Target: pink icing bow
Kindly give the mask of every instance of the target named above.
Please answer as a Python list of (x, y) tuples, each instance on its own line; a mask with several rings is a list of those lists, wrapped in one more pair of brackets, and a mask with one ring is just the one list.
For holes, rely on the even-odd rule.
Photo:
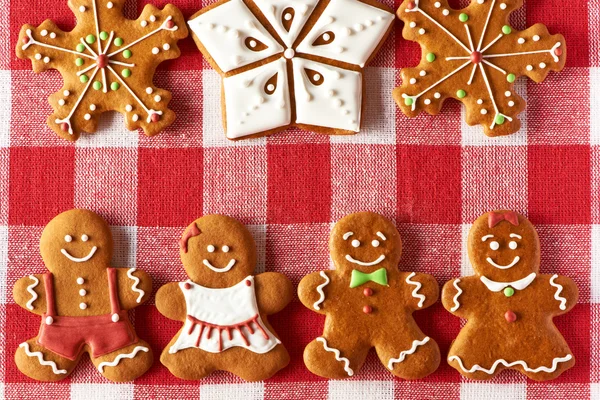
[(509, 211), (504, 213), (490, 212), (488, 215), (488, 222), (489, 228), (493, 228), (497, 224), (502, 221), (505, 220), (515, 226), (519, 226), (518, 215), (513, 211)]

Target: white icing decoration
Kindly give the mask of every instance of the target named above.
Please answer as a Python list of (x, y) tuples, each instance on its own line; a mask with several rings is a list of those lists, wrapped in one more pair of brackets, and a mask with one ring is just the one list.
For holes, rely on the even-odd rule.
[[(177, 340), (169, 349), (169, 353), (173, 354), (181, 350), (189, 348), (198, 348), (211, 353), (218, 353), (233, 347), (242, 347), (255, 353), (263, 354), (271, 350), (280, 342), (269, 330), (262, 321), (257, 307), (254, 280), (254, 276), (248, 276), (234, 286), (220, 289), (203, 287), (189, 280), (178, 284), (185, 298), (187, 314), (201, 322), (215, 326), (208, 336), (208, 326), (201, 332), (201, 326), (195, 326), (191, 319), (187, 318)], [(196, 345), (199, 333), (202, 333), (200, 343)], [(227, 334), (225, 327), (230, 328), (231, 338)], [(219, 330), (220, 334), (221, 348), (219, 348)], [(262, 334), (261, 329), (266, 334), (267, 338)], [(247, 322), (251, 328), (244, 326)], [(244, 336), (248, 342), (248, 346), (244, 340)]]
[(421, 70), (419, 74), (422, 78), (423, 77), (427, 75), (427, 72), (423, 70), (422, 71)]
[(50, 62), (50, 58), (48, 57), (44, 57), (43, 62), (47, 64), (48, 63)]
[[(496, 241), (491, 241), (489, 245), (490, 249), (495, 251), (499, 249), (499, 243)], [(493, 266), (495, 263), (488, 261), (488, 262), (492, 263)]]
[(416, 26), (416, 22), (412, 21), (414, 22), (410, 22), (409, 26), (411, 27), (409, 28), (415, 28)]
[(235, 265), (236, 261), (235, 259), (230, 259), (230, 260), (226, 266), (221, 268), (213, 266), (208, 259), (203, 259), (203, 264), (215, 272), (222, 273), (229, 271), (234, 265)]
[(86, 11), (86, 7), (82, 5), (82, 6), (79, 7), (79, 11), (83, 13), (84, 12)]
[(23, 348), (27, 356), (32, 357), (37, 357), (39, 363), (43, 366), (51, 366), (52, 370), (55, 375), (63, 374), (67, 374), (67, 370), (63, 369), (59, 370), (56, 363), (52, 361), (45, 360), (42, 353), (38, 351), (32, 352), (30, 350), (28, 342), (24, 342), (19, 345), (20, 348)]
[(102, 362), (98, 365), (98, 369), (102, 374), (105, 366), (113, 367), (119, 364), (120, 361), (125, 358), (130, 359), (134, 358), (140, 351), (147, 352), (150, 350), (146, 347), (142, 346), (136, 346), (133, 350), (133, 351), (127, 354), (120, 354), (111, 362)]
[(82, 310), (88, 309), (87, 308), (87, 304), (83, 302), (79, 304), (79, 308)]
[[(308, 19), (318, 2), (318, 0), (294, 0), (287, 2), (283, 2), (279, 0), (254, 0), (256, 5), (266, 17), (269, 23), (283, 42), (288, 48), (292, 46), (297, 38)], [(294, 19), (289, 27), (289, 31), (285, 29), (282, 20), (284, 10), (290, 7), (294, 9)], [(290, 21), (287, 17), (285, 21)], [(288, 15), (291, 17), (291, 14), (285, 14)]]
[(164, 51), (168, 51), (170, 49), (170, 45), (168, 43), (164, 43), (163, 46), (162, 45)]
[(113, 4), (112, 2), (108, 2), (106, 6), (107, 6), (108, 10), (109, 9), (113, 8)]
[(44, 37), (48, 35), (48, 31), (46, 30), (42, 30), (40, 33), (41, 36)]
[(36, 60), (40, 60), (42, 59), (42, 55), (38, 53), (36, 55), (35, 53), (35, 58)]
[(112, 313), (111, 320), (116, 323), (117, 322), (120, 320), (120, 317), (118, 313), (114, 313), (113, 315)]
[(143, 290), (138, 288), (138, 284), (140, 283), (140, 279), (132, 274), (138, 269), (134, 268), (130, 268), (127, 272), (127, 276), (135, 282), (131, 285), (131, 290), (139, 294), (138, 298), (136, 299), (136, 303), (140, 303), (145, 293)]
[(483, 115), (486, 115), (488, 111), (485, 109), (483, 109), (479, 112)]
[(541, 366), (534, 369), (530, 368), (526, 362), (521, 360), (508, 363), (505, 359), (499, 359), (495, 361), (490, 369), (486, 369), (477, 364), (476, 364), (470, 369), (466, 369), (463, 364), (461, 358), (455, 355), (448, 357), (449, 362), (454, 360), (458, 361), (460, 368), (466, 373), (472, 373), (476, 371), (481, 371), (491, 375), (494, 373), (498, 365), (502, 365), (505, 367), (510, 368), (514, 366), (519, 365), (524, 368), (525, 371), (534, 373), (543, 372), (550, 373), (555, 372), (559, 363), (568, 361), (572, 359), (572, 355), (570, 354), (565, 355), (567, 356), (554, 358), (552, 362), (552, 367)]
[(324, 280), (325, 278), (325, 282), (317, 286), (316, 290), (319, 294), (320, 296), (318, 300), (313, 304), (313, 306), (315, 310), (319, 310), (321, 309), (320, 305), (325, 299), (325, 295), (323, 291), (323, 288), (329, 284), (330, 280), (324, 271), (320, 271), (320, 275)]
[[(509, 107), (513, 107), (515, 105), (514, 101), (509, 101), (508, 104)], [(513, 243), (515, 242), (510, 242)]]
[(409, 81), (410, 84), (414, 84), (418, 81), (414, 78), (411, 78)]
[(293, 49), (289, 48), (284, 51), (284, 57), (287, 59), (292, 59), (295, 55), (295, 51)]
[(135, 122), (137, 122), (139, 120), (139, 116), (136, 114), (135, 113), (132, 117), (132, 121)]
[(356, 248), (360, 246), (361, 242), (360, 241), (355, 239), (355, 241), (354, 239), (351, 243), (352, 246)]
[(533, 66), (531, 65), (527, 65), (526, 68), (527, 71), (531, 71), (533, 70)]
[(460, 304), (458, 300), (460, 295), (464, 292), (463, 291), (458, 285), (459, 282), (460, 284), (460, 279), (456, 279), (453, 283), (453, 286), (456, 288), (457, 292), (455, 296), (453, 298), (454, 305), (453, 306), (449, 311), (454, 312), (458, 310), (460, 306)]
[(542, 62), (539, 64), (540, 69), (541, 68), (542, 69), (546, 68), (546, 64)]
[(65, 100), (63, 99), (59, 99), (58, 102), (59, 105), (64, 106), (65, 104)]
[(391, 358), (388, 363), (388, 369), (393, 370), (393, 364), (403, 362), (406, 356), (412, 354), (416, 351), (418, 347), (423, 345), (427, 343), (430, 339), (430, 337), (425, 337), (425, 338), (419, 341), (420, 340), (414, 340), (410, 349), (408, 350), (401, 351), (398, 358)]
[(441, 3), (439, 2), (435, 2), (434, 4), (435, 8), (439, 8), (441, 7)]
[(33, 275), (29, 275), (29, 279), (33, 280), (33, 283), (29, 285), (26, 289), (31, 295), (31, 299), (26, 303), (26, 307), (30, 310), (34, 309), (33, 303), (38, 297), (37, 293), (33, 290), (39, 283), (39, 282), (38, 278)]
[(326, 339), (322, 337), (319, 337), (315, 340), (322, 343), (324, 348), (327, 352), (331, 352), (334, 353), (335, 357), (336, 360), (344, 363), (344, 369), (348, 375), (349, 376), (353, 376), (354, 372), (353, 371), (350, 367), (350, 362), (348, 358), (342, 357), (340, 351), (337, 349), (329, 347)]
[(385, 255), (383, 254), (375, 260), (371, 262), (365, 262), (355, 259), (349, 255), (347, 254), (345, 257), (347, 261), (348, 261), (355, 264), (363, 266), (374, 266), (378, 264), (384, 260), (385, 259)]
[(381, 238), (381, 239), (385, 241), (386, 240), (387, 240), (386, 236), (381, 232), (377, 231), (379, 232), (376, 232), (376, 235)]
[(478, 106), (479, 105), (483, 104), (483, 100), (482, 99), (478, 99), (477, 102)]
[(51, 36), (49, 37), (53, 39), (56, 38), (56, 33), (52, 32), (51, 32), (49, 36)]
[(425, 99), (424, 102), (425, 105), (429, 105), (431, 104), (431, 100), (429, 99)]
[(142, 27), (146, 27), (147, 25), (147, 21), (143, 20), (140, 22), (140, 24)]
[(61, 253), (71, 261), (79, 263), (87, 261), (94, 255), (97, 249), (95, 245), (85, 257), (79, 258), (72, 256), (67, 250), (63, 249), (61, 249)]
[(125, 106), (125, 110), (128, 112), (131, 112), (133, 108), (132, 105), (129, 104)]
[(96, 110), (96, 106), (95, 104), (91, 104), (89, 107), (89, 108), (91, 111), (95, 111)]
[(536, 277), (536, 273), (534, 272), (525, 277), (519, 280), (512, 282), (499, 282), (493, 281), (486, 277), (481, 275), (480, 279), (490, 291), (495, 292), (499, 292), (509, 286), (513, 288), (518, 290), (522, 290), (528, 287), (533, 281)]
[(151, 22), (155, 22), (156, 20), (156, 16), (152, 15), (149, 17), (149, 19)]
[(162, 99), (163, 98), (159, 95), (157, 95), (154, 97), (154, 101), (156, 102), (160, 102)]
[(426, 33), (425, 29), (421, 28), (421, 30), (420, 28), (418, 32), (421, 36), (422, 35)]
[(499, 7), (500, 7), (500, 9), (504, 10), (508, 7), (507, 6), (505, 3), (501, 3)]
[(160, 51), (161, 50), (157, 47), (153, 47), (155, 48), (152, 48), (152, 54), (156, 54), (155, 55), (159, 53)]
[(412, 297), (420, 299), (418, 303), (418, 307), (421, 308), (427, 297), (423, 295), (418, 293), (422, 286), (423, 285), (419, 282), (410, 280), (417, 274), (413, 272), (407, 276), (405, 281), (407, 284), (414, 285), (415, 289), (411, 292)]
[(49, 316), (47, 316), (45, 320), (45, 322), (47, 325), (51, 325), (54, 322), (53, 317)]
[(444, 9), (442, 12), (442, 13), (444, 16), (448, 16), (449, 15), (449, 11), (448, 9)]
[(79, 291), (79, 295), (83, 297), (84, 296), (88, 293), (87, 292), (85, 289), (80, 289)]
[(378, 240), (373, 240), (371, 243), (373, 247), (379, 247), (380, 243)]
[(558, 275), (554, 274), (550, 279), (550, 285), (558, 289), (555, 291), (554, 298), (558, 301), (560, 301), (560, 307), (559, 305), (560, 310), (566, 310), (566, 306), (567, 300), (564, 296), (559, 296), (563, 289), (563, 286), (555, 282), (556, 278), (558, 278)]
[(518, 44), (523, 44), (525, 43), (525, 39), (523, 38), (519, 38), (517, 41)]
[[(520, 261), (520, 257), (519, 256), (515, 256), (513, 260), (510, 264), (506, 265), (501, 265), (496, 263), (491, 257), (487, 257), (486, 260), (488, 263), (496, 268), (501, 269), (503, 270), (512, 268), (515, 265)], [(496, 243), (498, 242), (493, 242), (489, 244), (491, 248), (491, 244)], [(492, 248), (492, 250), (498, 250), (493, 248)]]
[(83, 278), (82, 277), (78, 277), (76, 281), (78, 285), (79, 284), (80, 285), (84, 283), (85, 282)]
[(86, 120), (90, 120), (91, 119), (91, 115), (88, 113), (87, 112), (84, 116), (85, 121)]
[(343, 238), (343, 240), (347, 240), (348, 238), (349, 237), (353, 235), (355, 233), (351, 232), (347, 232), (342, 236)]
[(147, 87), (146, 89), (146, 93), (148, 94), (152, 94), (153, 92), (153, 91), (152, 87)]
[(511, 96), (511, 92), (510, 91), (506, 91), (505, 94), (506, 97), (510, 97)]
[(516, 242), (514, 241), (510, 241), (509, 244), (509, 248), (513, 250), (515, 250), (518, 246)]
[(225, 253), (229, 252), (230, 249), (229, 246), (225, 245), (223, 246), (222, 247), (222, 251)]
[(514, 238), (522, 239), (522, 236), (519, 235), (514, 233), (509, 234), (509, 237)]
[(536, 41), (536, 42), (540, 40), (540, 36), (538, 35), (534, 35), (532, 39), (534, 40), (532, 41)]

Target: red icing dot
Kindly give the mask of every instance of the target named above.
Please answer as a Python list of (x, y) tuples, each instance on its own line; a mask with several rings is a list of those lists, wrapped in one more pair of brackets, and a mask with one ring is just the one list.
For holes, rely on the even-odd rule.
[(98, 56), (97, 60), (97, 64), (99, 68), (105, 68), (108, 64), (108, 59), (107, 55), (103, 54), (102, 54)]
[(508, 310), (505, 314), (504, 316), (506, 320), (506, 321), (511, 323), (515, 321), (516, 321), (517, 317), (515, 313), (510, 310)]
[(29, 38), (27, 37), (23, 37), (22, 39), (22, 43), (25, 44), (27, 44), (29, 42)]
[(246, 280), (245, 282), (246, 286), (251, 286), (251, 284), (250, 280)]
[(373, 290), (370, 288), (366, 288), (363, 290), (363, 294), (366, 296), (371, 296), (373, 294)]
[(372, 307), (367, 305), (366, 304), (363, 308), (363, 312), (367, 314), (370, 314), (372, 311)]
[(476, 52), (472, 52), (470, 56), (470, 60), (475, 64), (477, 64), (481, 62), (482, 58), (482, 54), (480, 52), (474, 51)]
[(562, 49), (558, 47), (555, 49), (554, 50), (554, 54), (557, 56), (561, 56), (562, 54)]
[(190, 284), (186, 282), (183, 286), (185, 287), (183, 288), (187, 290), (191, 289), (191, 285)]
[(69, 126), (68, 123), (64, 122), (60, 124), (60, 127), (62, 131), (67, 132), (69, 130)]
[(411, 1), (407, 4), (407, 9), (411, 10), (415, 8), (416, 5), (415, 2)]
[(155, 123), (159, 121), (160, 119), (160, 115), (156, 113), (153, 113), (151, 116), (151, 121)]
[(167, 21), (165, 25), (168, 29), (172, 29), (175, 25), (173, 21), (172, 20), (168, 20), (170, 21)]

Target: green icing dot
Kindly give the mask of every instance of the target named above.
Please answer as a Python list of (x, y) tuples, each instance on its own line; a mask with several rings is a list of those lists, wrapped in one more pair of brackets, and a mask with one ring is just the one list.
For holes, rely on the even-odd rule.
[(498, 125), (502, 125), (505, 121), (505, 117), (502, 115), (498, 115), (495, 120), (495, 123)]
[(79, 52), (83, 52), (85, 50), (85, 46), (81, 43), (76, 46), (76, 50)]
[(121, 46), (123, 43), (123, 39), (118, 37), (114, 40), (114, 44), (117, 46)]
[(431, 53), (429, 53), (426, 55), (426, 59), (428, 62), (432, 62), (435, 61), (436, 57), (435, 54)]
[(124, 69), (121, 73), (123, 77), (127, 78), (131, 76), (131, 70), (129, 69)]
[(459, 20), (462, 22), (466, 22), (469, 18), (469, 16), (465, 13), (461, 13), (459, 16)]
[(507, 80), (509, 83), (513, 83), (515, 81), (516, 77), (513, 73), (507, 75)]
[(510, 297), (514, 295), (515, 292), (513, 288), (511, 287), (506, 287), (504, 290), (504, 294), (506, 297)]
[(86, 36), (85, 40), (88, 44), (92, 44), (95, 43), (96, 39), (96, 37), (94, 35), (90, 34)]
[(462, 99), (462, 98), (466, 97), (467, 93), (464, 90), (460, 89), (462, 90), (458, 90), (456, 94), (458, 98)]
[(101, 40), (105, 40), (108, 39), (108, 33), (104, 31), (100, 33), (100, 38)]
[(82, 83), (86, 83), (89, 79), (90, 78), (86, 75), (84, 74), (80, 76), (80, 80)]
[(113, 91), (115, 91), (119, 89), (120, 88), (120, 84), (117, 82), (112, 82), (110, 86)]
[(84, 64), (84, 60), (82, 58), (78, 58), (75, 60), (75, 64), (78, 66), (82, 66)]
[(102, 87), (102, 83), (98, 81), (95, 81), (93, 84), (93, 88), (96, 90), (100, 90)]
[(502, 28), (502, 32), (507, 35), (511, 33), (512, 31), (511, 27), (508, 25), (504, 25)]
[(414, 100), (412, 98), (406, 97), (404, 100), (405, 105), (410, 106), (413, 104)]
[(130, 50), (126, 50), (122, 53), (125, 59), (126, 58), (130, 58), (132, 56), (132, 52)]

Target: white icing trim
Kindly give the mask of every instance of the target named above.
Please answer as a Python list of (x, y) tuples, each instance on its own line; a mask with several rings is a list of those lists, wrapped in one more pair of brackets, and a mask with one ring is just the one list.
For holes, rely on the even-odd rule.
[(165, 20), (159, 27), (138, 39), (128, 45), (121, 48), (107, 55), (109, 58), (130, 48), (136, 44), (142, 41), (158, 32), (162, 30), (174, 31), (178, 28), (176, 24), (171, 28), (167, 28), (166, 25), (168, 21), (172, 20), (172, 16), (168, 16)]
[(235, 259), (231, 259), (227, 265), (225, 267), (221, 268), (214, 267), (207, 259), (203, 259), (203, 264), (215, 272), (221, 273), (229, 271), (234, 265), (235, 265), (236, 261)]
[(28, 43), (27, 43), (22, 46), (22, 50), (26, 50), (31, 44), (36, 44), (42, 47), (45, 47), (64, 52), (66, 52), (77, 55), (81, 57), (86, 57), (92, 59), (96, 58), (87, 54), (72, 50), (60, 47), (39, 42), (34, 39), (32, 35), (32, 31), (29, 29), (25, 32), (29, 39)]
[(66, 251), (68, 250), (62, 249), (61, 248), (61, 253), (70, 260), (78, 263), (88, 261), (95, 253), (97, 249), (95, 245), (91, 250), (88, 255), (82, 258), (78, 258), (73, 256)]
[(496, 118), (500, 115), (509, 120), (510, 121), (512, 121), (512, 118), (505, 115), (500, 112), (496, 104), (490, 84), (483, 66), (483, 63), (479, 63), (480, 70), (484, 79), (491, 100), (495, 111), (495, 115), (493, 119), (493, 121), (489, 129), (493, 129), (496, 124)]
[(572, 359), (572, 354), (568, 354), (563, 357), (558, 357), (553, 359), (551, 368), (543, 366), (533, 369), (528, 366), (526, 362), (521, 360), (512, 362), (510, 363), (503, 359), (496, 360), (490, 369), (486, 369), (477, 364), (476, 364), (470, 369), (466, 369), (463, 364), (461, 358), (455, 355), (449, 357), (448, 360), (449, 362), (454, 360), (458, 361), (460, 368), (466, 373), (472, 373), (476, 371), (481, 371), (491, 375), (494, 374), (495, 370), (500, 363), (507, 368), (510, 368), (516, 365), (519, 365), (523, 367), (525, 371), (530, 372), (537, 373), (542, 371), (544, 372), (551, 373), (556, 371), (559, 362), (564, 362), (568, 361)]
[(486, 260), (488, 263), (497, 268), (503, 270), (512, 268), (515, 265), (520, 261), (520, 257), (519, 256), (515, 256), (513, 260), (510, 264), (506, 265), (500, 265), (493, 261), (491, 257), (487, 257)]
[(385, 259), (385, 255), (382, 254), (380, 257), (375, 260), (371, 262), (366, 262), (360, 261), (355, 259), (349, 255), (345, 255), (346, 261), (347, 260), (352, 263), (363, 266), (373, 266), (378, 264)]
[(113, 367), (119, 364), (120, 361), (125, 358), (130, 359), (134, 358), (140, 350), (141, 351), (147, 352), (150, 350), (146, 347), (142, 346), (136, 346), (131, 353), (125, 354), (120, 354), (111, 362), (102, 362), (97, 366), (98, 370), (102, 373), (105, 366), (108, 366)]
[(412, 297), (420, 299), (418, 305), (419, 308), (421, 308), (427, 297), (423, 295), (418, 293), (422, 286), (421, 282), (416, 281), (412, 281), (411, 278), (415, 276), (416, 274), (417, 273), (413, 272), (412, 273), (408, 275), (405, 281), (408, 284), (413, 285), (416, 287), (415, 288), (412, 292)]
[(505, 75), (507, 75), (507, 72), (503, 69), (490, 62), (486, 60), (482, 60), (482, 62), (491, 67), (499, 71)]
[(353, 235), (355, 233), (351, 232), (347, 232), (342, 236), (344, 240), (345, 240), (349, 239), (347, 238)]
[(512, 282), (498, 282), (491, 280), (484, 276), (481, 276), (480, 279), (489, 290), (495, 292), (499, 292), (506, 288), (506, 287), (510, 286), (518, 290), (522, 290), (529, 286), (532, 283), (536, 276), (536, 272), (533, 272), (526, 277), (519, 280)]
[(317, 286), (316, 290), (320, 295), (319, 299), (313, 304), (313, 306), (315, 310), (319, 310), (321, 309), (320, 304), (324, 301), (325, 297), (325, 295), (322, 289), (330, 283), (330, 279), (329, 278), (325, 273), (324, 271), (320, 271), (320, 276), (324, 278), (325, 282), (318, 286)]
[(466, 46), (454, 35), (449, 31), (442, 25), (425, 12), (420, 9), (419, 5), (417, 0), (415, 3), (415, 8), (411, 9), (405, 9), (405, 12), (413, 12), (418, 11), (430, 20), (435, 24), (441, 29), (458, 44), (468, 52), (466, 53), (471, 53), (471, 50)]
[(477, 51), (480, 51), (485, 35), (491, 16), (496, 0), (493, 0), (488, 13), (487, 18), (482, 31), (477, 49)]
[(460, 279), (456, 279), (453, 283), (453, 286), (457, 289), (457, 293), (456, 294), (453, 298), (454, 305), (453, 306), (449, 311), (454, 312), (458, 310), (460, 306), (460, 304), (458, 300), (460, 295), (464, 292), (463, 291), (458, 285), (459, 282), (460, 284)]
[(37, 293), (33, 290), (39, 283), (39, 280), (33, 275), (29, 275), (29, 279), (33, 280), (34, 282), (30, 285), (28, 286), (26, 290), (31, 294), (31, 299), (26, 303), (26, 307), (30, 310), (34, 310), (33, 303), (38, 297)]
[(488, 239), (493, 238), (494, 236), (493, 234), (489, 234), (487, 235), (486, 235), (481, 238), (482, 242), (484, 242)]
[(96, 67), (83, 91), (82, 92), (67, 117), (63, 119), (55, 119), (55, 123), (59, 124), (66, 123), (68, 124), (68, 130), (69, 134), (73, 135), (73, 132), (71, 124), (70, 119), (76, 110), (87, 91), (92, 83), (94, 78), (98, 71), (98, 67)]
[(412, 354), (416, 351), (418, 347), (427, 343), (430, 339), (430, 337), (426, 337), (420, 341), (418, 340), (414, 340), (410, 349), (409, 350), (401, 351), (398, 358), (391, 358), (388, 363), (388, 369), (393, 370), (393, 364), (403, 362), (406, 356)]
[(558, 301), (560, 301), (560, 306), (558, 307), (562, 310), (566, 310), (566, 306), (567, 300), (564, 296), (559, 296), (563, 289), (563, 286), (555, 282), (555, 279), (559, 276), (556, 274), (550, 278), (550, 285), (557, 288), (556, 293), (555, 291), (554, 298)]
[(143, 290), (138, 288), (138, 284), (140, 283), (140, 279), (132, 274), (138, 269), (136, 268), (130, 268), (127, 272), (127, 276), (134, 281), (131, 288), (133, 292), (139, 293), (139, 295), (137, 299), (136, 300), (137, 303), (140, 303), (145, 293)]
[(101, 45), (99, 23), (97, 11), (96, 0), (92, 0), (93, 7), (93, 11), (95, 23), (96, 33), (96, 41), (98, 45), (98, 52), (101, 53)]
[(378, 232), (375, 234), (383, 240), (385, 240), (383, 241), (387, 240), (386, 236), (382, 233), (378, 231)]
[(509, 235), (511, 238), (515, 238), (522, 239), (522, 236), (521, 236), (517, 234), (512, 233)]
[(503, 37), (503, 34), (500, 34), (486, 46), (481, 50), (481, 53), (483, 53), (487, 50), (494, 44)]
[(32, 357), (37, 357), (39, 362), (43, 366), (51, 366), (53, 373), (57, 375), (62, 374), (67, 374), (67, 370), (63, 369), (59, 370), (56, 363), (52, 361), (44, 360), (42, 352), (37, 351), (31, 353), (28, 342), (24, 342), (19, 345), (19, 347), (24, 349), (27, 356)]
[(539, 50), (523, 52), (496, 54), (483, 55), (482, 58), (489, 58), (506, 57), (513, 56), (526, 55), (542, 53), (549, 53), (552, 57), (555, 62), (559, 62), (559, 58), (554, 52), (555, 49), (561, 46), (561, 42), (557, 42), (551, 49), (547, 50)]
[(329, 347), (325, 338), (321, 337), (319, 337), (315, 340), (322, 343), (325, 350), (329, 352), (333, 352), (337, 361), (344, 362), (344, 370), (347, 372), (348, 376), (353, 376), (354, 372), (353, 371), (350, 367), (350, 362), (348, 358), (342, 357), (340, 351), (337, 349)]
[(127, 84), (114, 70), (109, 64), (105, 67), (108, 68), (130, 93), (134, 98), (143, 108), (146, 111), (147, 115), (147, 123), (151, 122), (151, 117), (153, 113), (155, 113), (162, 116), (163, 112), (161, 111), (157, 111), (153, 109), (148, 109), (144, 104), (139, 98)]

